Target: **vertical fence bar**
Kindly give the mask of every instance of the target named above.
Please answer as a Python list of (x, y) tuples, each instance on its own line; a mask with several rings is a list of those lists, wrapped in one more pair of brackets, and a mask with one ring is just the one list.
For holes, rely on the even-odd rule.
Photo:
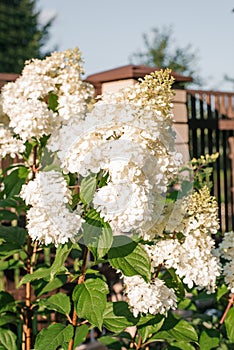
[[(190, 156), (195, 158), (207, 153), (211, 154), (217, 152), (221, 154), (214, 165), (213, 180), (214, 186), (212, 190), (218, 201), (220, 224), (222, 232), (229, 230), (234, 226), (234, 196), (232, 196), (231, 188), (234, 186), (232, 179), (232, 171), (230, 155), (230, 148), (228, 142), (228, 138), (234, 136), (234, 115), (233, 111), (234, 97), (234, 93), (228, 93), (209, 91), (204, 91), (188, 90), (187, 95), (188, 106), (189, 142)], [(227, 122), (219, 129), (220, 122), (224, 119)]]

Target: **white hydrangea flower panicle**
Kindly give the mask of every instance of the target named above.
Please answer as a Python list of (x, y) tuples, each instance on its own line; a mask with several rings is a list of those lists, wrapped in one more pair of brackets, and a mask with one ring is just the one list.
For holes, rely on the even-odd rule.
[(28, 184), (22, 186), (22, 189), (20, 195), (25, 201), (26, 205), (31, 205), (31, 208), (27, 212), (27, 226), (28, 232), (34, 242), (35, 240), (47, 245), (52, 243), (56, 246), (63, 244), (69, 241), (75, 242), (84, 220), (80, 215), (79, 208), (72, 212), (67, 205), (72, 199), (71, 193), (67, 186), (66, 182), (61, 173), (54, 171), (36, 173), (35, 179), (28, 182)]
[(223, 239), (216, 251), (218, 256), (225, 261), (223, 265), (223, 270), (224, 280), (228, 287), (232, 294), (233, 292), (234, 294), (234, 231), (229, 231), (231, 232), (226, 232), (223, 237)]
[(225, 264), (224, 263), (223, 270), (224, 280), (228, 288), (231, 292), (232, 293), (234, 293), (234, 260), (230, 261)]
[(153, 272), (161, 265), (167, 268), (176, 268), (178, 265), (180, 261), (180, 251), (181, 245), (177, 239), (162, 239), (161, 240), (154, 242), (154, 244), (150, 245), (146, 244), (144, 247), (149, 256), (151, 260), (151, 264), (152, 272)]
[(72, 119), (80, 120), (87, 109), (87, 105), (93, 96), (93, 87), (81, 80), (81, 73), (83, 73), (82, 62), (80, 53), (78, 49), (61, 52), (54, 52), (43, 60), (33, 59), (27, 62), (20, 77), (14, 82), (6, 84), (2, 90), (2, 105), (3, 111), (10, 119), (9, 125), (15, 134), (18, 134), (23, 141), (30, 140), (33, 138), (39, 139), (44, 135), (49, 135), (58, 129)]
[(216, 288), (216, 281), (220, 274), (221, 270), (218, 258), (213, 255), (214, 244), (214, 240), (208, 236), (206, 238), (193, 236), (194, 235), (188, 235), (184, 242), (181, 246), (180, 251), (179, 262), (176, 267), (175, 270), (179, 277), (182, 278), (184, 283), (190, 288), (197, 286), (198, 289), (206, 289), (208, 293), (214, 293)]
[(153, 315), (160, 314), (166, 314), (170, 309), (175, 310), (177, 305), (177, 299), (175, 293), (173, 289), (166, 286), (163, 280), (156, 278), (152, 281), (148, 283), (140, 276), (136, 276), (128, 277), (124, 276), (124, 282), (126, 299), (132, 311), (134, 316), (136, 317), (140, 314), (145, 314), (149, 313)]
[[(107, 96), (103, 95), (101, 100), (96, 103), (88, 114), (78, 124), (70, 123), (62, 127), (56, 135), (52, 135), (48, 147), (53, 152), (57, 152), (64, 173), (76, 173), (86, 178), (91, 173), (98, 173), (102, 171), (110, 175), (106, 186), (97, 191), (94, 196), (93, 203), (94, 207), (106, 221), (109, 221), (114, 232), (121, 233), (136, 231), (143, 236), (145, 231), (153, 227), (154, 217), (158, 218), (158, 202), (154, 200), (159, 196), (166, 193), (169, 184), (173, 177), (177, 174), (182, 162), (181, 155), (176, 152), (174, 148), (175, 135), (172, 130), (171, 100), (172, 96), (168, 72), (165, 73), (165, 84), (160, 85), (163, 80), (161, 76), (163, 72), (158, 72), (129, 89)], [(152, 103), (153, 95), (156, 100)]]
[(14, 158), (25, 151), (25, 146), (22, 140), (15, 138), (13, 134), (9, 128), (0, 124), (0, 158), (4, 158), (8, 155), (12, 158)]
[(219, 256), (226, 260), (230, 261), (234, 260), (234, 232), (232, 231), (228, 232), (225, 232), (221, 243), (220, 243), (218, 248), (217, 250), (219, 254)]
[[(217, 209), (217, 204), (214, 197), (210, 196), (210, 193), (207, 187), (203, 187), (202, 189), (191, 194), (180, 201), (175, 202), (174, 205), (177, 209), (180, 202), (183, 215), (180, 215), (180, 211), (173, 212), (171, 203), (168, 213), (166, 208), (162, 215), (161, 228), (161, 237), (156, 240), (150, 245), (145, 245), (145, 248), (151, 259), (152, 272), (156, 270), (160, 265), (164, 268), (173, 268), (177, 274), (190, 289), (196, 286), (200, 289), (205, 288), (209, 293), (213, 293), (216, 288), (216, 281), (221, 272), (219, 260), (214, 253), (215, 243), (211, 235), (217, 232), (219, 225)], [(173, 218), (177, 212), (177, 219)]]

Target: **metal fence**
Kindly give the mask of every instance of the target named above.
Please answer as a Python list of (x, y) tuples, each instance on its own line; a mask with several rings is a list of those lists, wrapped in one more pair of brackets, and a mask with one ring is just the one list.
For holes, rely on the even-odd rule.
[(219, 152), (219, 157), (214, 165), (213, 180), (214, 185), (212, 190), (217, 199), (219, 207), (220, 226), (223, 233), (232, 230), (234, 223), (233, 191), (234, 167), (233, 157), (234, 151), (234, 93), (194, 90), (187, 90), (187, 104), (189, 132), (189, 146), (190, 156), (197, 158), (202, 155)]

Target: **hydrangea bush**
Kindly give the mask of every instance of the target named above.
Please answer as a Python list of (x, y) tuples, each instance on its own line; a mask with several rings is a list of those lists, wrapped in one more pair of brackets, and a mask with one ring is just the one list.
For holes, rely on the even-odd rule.
[[(172, 108), (173, 92), (171, 88), (173, 81), (169, 70), (154, 72), (134, 85), (117, 93), (105, 94), (95, 100), (93, 87), (82, 80), (82, 62), (79, 49), (53, 54), (45, 59), (26, 62), (22, 75), (13, 83), (3, 86), (0, 103), (0, 156), (20, 156), (21, 161), (3, 170), (0, 201), (2, 224), (0, 228), (0, 248), (1, 270), (20, 272), (19, 287), (25, 291), (23, 300), (16, 300), (6, 291), (1, 291), (0, 349), (64, 349), (73, 350), (80, 344), (95, 337), (110, 349), (214, 349), (231, 349), (234, 336), (232, 325), (234, 318), (232, 293), (228, 303), (226, 298), (229, 292), (234, 293), (233, 252), (234, 233), (226, 233), (219, 247), (216, 243), (220, 240), (217, 202), (210, 192), (209, 170), (206, 166), (216, 160), (216, 155), (203, 157), (184, 165), (181, 154), (175, 151)], [(121, 283), (119, 299), (113, 296), (117, 284), (109, 276), (114, 272)], [(36, 326), (38, 317), (45, 319), (48, 325), (39, 332)], [(26, 217), (26, 225), (20, 224)]]

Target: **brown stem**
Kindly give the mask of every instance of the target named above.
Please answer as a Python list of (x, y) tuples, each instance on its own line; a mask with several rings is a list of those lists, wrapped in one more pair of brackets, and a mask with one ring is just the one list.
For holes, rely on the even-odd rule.
[[(85, 279), (86, 266), (88, 261), (89, 253), (89, 251), (87, 247), (85, 247), (84, 256), (81, 268), (81, 273), (78, 279), (77, 284), (83, 284)], [(72, 319), (72, 324), (74, 328), (73, 336), (69, 343), (68, 348), (68, 350), (73, 350), (75, 336), (75, 332), (77, 324), (77, 320), (78, 316), (75, 309), (74, 307)]]
[(231, 294), (229, 300), (229, 302), (219, 323), (220, 323), (221, 326), (224, 322), (228, 312), (231, 307), (234, 303), (234, 294)]
[[(33, 315), (31, 301), (32, 297), (31, 288), (31, 284), (32, 283), (28, 282), (25, 287), (25, 302), (24, 323), (23, 330), (25, 334), (25, 350), (29, 350), (31, 349), (32, 341), (32, 319)], [(27, 241), (27, 253), (26, 270), (28, 274), (32, 274), (36, 259), (37, 247), (37, 243), (34, 244), (34, 247), (32, 247), (32, 243), (31, 238), (28, 234)], [(32, 166), (33, 174), (32, 179), (34, 179), (38, 170), (36, 169), (37, 159), (37, 146), (35, 146), (33, 150), (33, 168)]]
[(142, 336), (139, 336), (138, 343), (137, 342), (136, 350), (137, 350), (141, 349), (142, 341)]
[[(29, 281), (27, 284), (26, 282), (25, 293), (25, 300), (26, 298), (25, 305), (24, 329), (25, 337), (25, 350), (29, 350), (31, 349), (32, 337), (32, 315), (33, 317), (32, 311), (31, 300), (32, 296), (31, 289), (31, 284)], [(33, 249), (32, 247), (31, 240), (30, 236), (28, 236), (27, 241), (27, 250), (28, 254), (27, 261), (27, 273), (32, 275), (33, 271), (33, 267), (35, 263), (37, 250), (37, 243), (35, 243)]]

